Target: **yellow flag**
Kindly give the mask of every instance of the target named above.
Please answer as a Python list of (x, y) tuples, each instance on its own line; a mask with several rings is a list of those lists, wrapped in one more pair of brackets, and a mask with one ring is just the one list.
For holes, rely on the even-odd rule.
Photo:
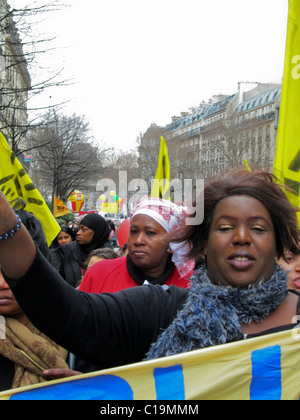
[(168, 154), (168, 149), (165, 141), (163, 137), (161, 137), (160, 149), (157, 170), (153, 184), (151, 193), (151, 197), (155, 197), (160, 198), (171, 201), (170, 192), (170, 166)]
[(250, 172), (252, 172), (252, 170), (247, 159), (244, 159), (245, 169)]
[(294, 206), (300, 207), (300, 0), (289, 0), (289, 7), (286, 48), (284, 71), (280, 110), (280, 115), (275, 158), (274, 165), (274, 174), (279, 178), (280, 182), (291, 188), (294, 192), (289, 195), (289, 199)]
[(18, 208), (18, 203), (24, 203), (25, 205), (24, 210), (33, 213), (36, 218), (41, 222), (47, 241), (49, 246), (55, 238), (60, 233), (60, 228), (54, 217), (48, 207), (43, 198), (32, 182), (32, 181), (14, 154), (9, 147), (7, 142), (3, 135), (0, 132), (0, 189), (6, 196), (12, 207)]
[(54, 194), (53, 201), (53, 213), (54, 217), (61, 217), (70, 213), (71, 212), (63, 202), (64, 201), (59, 200)]

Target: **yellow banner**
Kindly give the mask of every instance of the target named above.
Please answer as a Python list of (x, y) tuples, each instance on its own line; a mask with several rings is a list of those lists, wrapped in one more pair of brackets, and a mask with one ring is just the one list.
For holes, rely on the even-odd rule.
[(300, 0), (289, 0), (289, 7), (286, 48), (285, 60), (280, 109), (280, 113), (274, 169), (274, 174), (279, 178), (281, 182), (290, 187), (294, 192), (288, 195), (291, 203), (296, 206), (300, 207)]
[(34, 214), (37, 219), (41, 222), (47, 241), (49, 246), (55, 238), (60, 233), (60, 228), (54, 217), (48, 207), (43, 198), (32, 182), (32, 181), (14, 154), (9, 147), (6, 140), (0, 132), (0, 188), (6, 196), (12, 207), (17, 207), (19, 201), (25, 204), (25, 210)]
[(165, 141), (163, 137), (161, 137), (160, 151), (159, 154), (157, 171), (154, 179), (151, 193), (151, 197), (161, 198), (167, 200), (171, 201), (170, 192), (170, 166), (168, 154), (168, 149)]
[(300, 392), (300, 330), (296, 329), (252, 339), (205, 349), (169, 357), (103, 371), (26, 388), (8, 391), (0, 394), (0, 400), (142, 400), (283, 400), (299, 400)]
[(110, 213), (114, 214), (118, 213), (118, 203), (102, 203), (101, 208), (102, 212), (106, 213)]

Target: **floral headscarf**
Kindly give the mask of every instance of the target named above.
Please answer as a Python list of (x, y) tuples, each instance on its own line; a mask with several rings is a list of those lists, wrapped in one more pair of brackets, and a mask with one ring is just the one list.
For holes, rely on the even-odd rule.
[[(144, 197), (137, 202), (131, 214), (130, 221), (132, 221), (134, 217), (140, 214), (149, 216), (158, 223), (169, 233), (173, 230), (177, 229), (184, 225), (185, 221), (185, 213), (184, 208), (177, 205), (169, 201), (158, 198), (150, 197)], [(183, 278), (190, 274), (193, 270), (195, 265), (194, 261), (187, 260), (186, 256), (189, 250), (189, 245), (187, 242), (181, 243), (175, 243), (171, 242), (169, 245), (172, 252), (172, 260), (176, 267), (182, 279)]]

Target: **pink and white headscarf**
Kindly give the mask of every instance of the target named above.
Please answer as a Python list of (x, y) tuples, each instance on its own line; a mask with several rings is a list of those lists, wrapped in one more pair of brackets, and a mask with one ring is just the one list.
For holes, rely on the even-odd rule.
[[(168, 233), (183, 226), (185, 222), (185, 209), (169, 201), (158, 198), (150, 197), (144, 197), (137, 202), (131, 214), (130, 220), (131, 222), (136, 215), (145, 215), (150, 217), (162, 226), (166, 231)], [(176, 267), (182, 279), (183, 278), (189, 275), (193, 270), (195, 265), (194, 261), (187, 260), (186, 255), (190, 248), (189, 244), (187, 242), (181, 243), (175, 243), (171, 242), (169, 245), (172, 252), (172, 260)]]

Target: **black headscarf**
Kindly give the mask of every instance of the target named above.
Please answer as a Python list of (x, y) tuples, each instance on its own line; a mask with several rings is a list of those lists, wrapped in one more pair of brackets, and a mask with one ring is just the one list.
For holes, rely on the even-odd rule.
[(81, 245), (81, 248), (84, 248), (84, 251), (88, 253), (95, 249), (102, 248), (104, 244), (108, 243), (110, 233), (110, 229), (105, 220), (102, 216), (95, 214), (88, 214), (81, 220), (80, 224), (94, 231), (94, 236), (91, 243), (87, 245)]

